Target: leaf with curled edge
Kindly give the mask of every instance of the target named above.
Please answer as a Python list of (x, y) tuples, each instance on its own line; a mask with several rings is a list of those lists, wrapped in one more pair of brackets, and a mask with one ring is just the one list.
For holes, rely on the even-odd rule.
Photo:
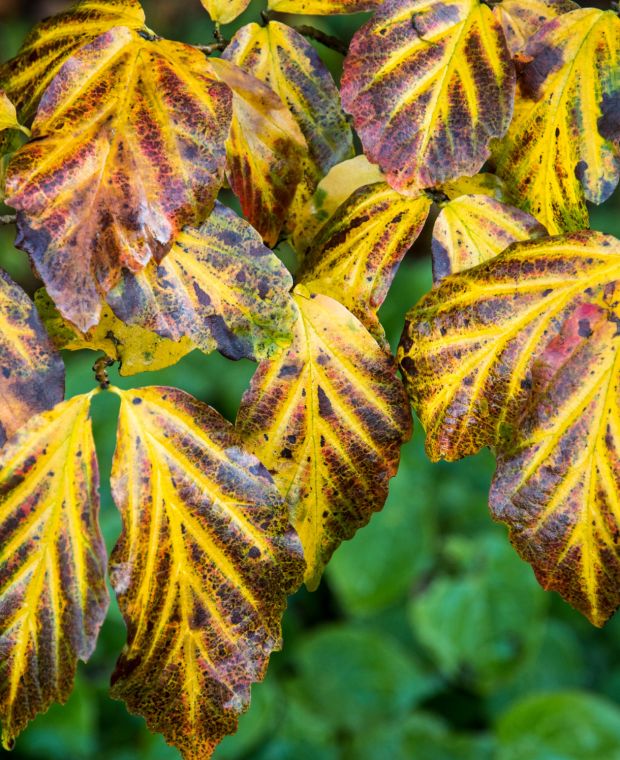
[(401, 195), (384, 182), (367, 185), (355, 191), (318, 233), (307, 254), (299, 279), (310, 291), (323, 293), (339, 301), (358, 317), (372, 333), (382, 337), (383, 332), (376, 313), (383, 302), (402, 259), (419, 235), (426, 221), (431, 205), (431, 199), (424, 194), (414, 198)]
[(368, 522), (373, 513), (381, 509), (387, 496), (389, 479), (397, 472), (401, 445), (411, 436), (411, 415), (403, 387), (395, 372), (395, 364), (363, 326), (345, 307), (327, 296), (309, 293), (302, 285), (295, 290), (299, 313), (294, 340), (290, 347), (272, 360), (260, 364), (242, 401), (236, 424), (246, 445), (257, 454), (272, 473), (281, 492), (286, 495), (291, 510), (292, 520), (302, 542), (307, 564), (305, 583), (310, 590), (316, 589), (326, 564), (337, 547)]
[(7, 203), (18, 210), (18, 246), (28, 252), (37, 271), (62, 314), (84, 332), (99, 322), (101, 297), (118, 282), (123, 268), (139, 272), (152, 258), (160, 262), (183, 225), (200, 223), (209, 213), (224, 179), (225, 145), (230, 123), (232, 94), (227, 86), (215, 79), (203, 54), (192, 47), (142, 35), (121, 26), (100, 35), (66, 62), (42, 97), (33, 126), (33, 141), (14, 154), (7, 175)]
[(233, 21), (246, 10), (251, 0), (201, 0), (202, 4), (207, 11), (214, 22), (221, 24), (227, 24)]
[(0, 713), (3, 746), (8, 750), (14, 746), (15, 738), (38, 713), (45, 712), (54, 701), (65, 703), (71, 693), (78, 659), (86, 661), (92, 653), (108, 606), (108, 596), (105, 578), (106, 553), (98, 522), (99, 498), (98, 492), (99, 476), (89, 413), (90, 398), (90, 394), (75, 397), (33, 417), (0, 450), (0, 648), (2, 677), (0, 681)]
[(348, 14), (374, 10), (382, 4), (383, 0), (268, 0), (268, 9), (278, 12), (305, 15), (321, 15)]
[(244, 215), (261, 234), (265, 243), (271, 247), (277, 243), (303, 171), (303, 158), (307, 148), (306, 141), (290, 111), (277, 94), (258, 79), (225, 59), (213, 59), (209, 62), (217, 77), (230, 87), (233, 93), (233, 116), (227, 146), (227, 175), (231, 187), (239, 199)]
[(17, 55), (0, 66), (0, 85), (15, 105), (22, 121), (29, 124), (35, 113), (41, 97), (67, 59), (82, 47), (90, 43), (101, 34), (117, 26), (138, 30), (144, 28), (145, 18), (144, 12), (138, 0), (83, 0), (67, 11), (48, 18), (35, 26), (26, 38)]
[(251, 684), (263, 679), (270, 653), (281, 646), (281, 619), (288, 595), (301, 584), (304, 564), (300, 543), (289, 523), (287, 508), (266, 469), (244, 449), (232, 425), (211, 408), (178, 389), (153, 387), (127, 391), (115, 390), (122, 399), (112, 477), (113, 495), (123, 517), (123, 531), (111, 558), (111, 577), (128, 630), (128, 639), (112, 677), (112, 697), (125, 700), (130, 710), (143, 716), (151, 730), (158, 731), (189, 760), (206, 760), (225, 734), (235, 732), (238, 716), (249, 707)]
[(38, 315), (34, 304), (22, 289), (4, 271), (0, 269), (0, 446), (34, 415), (53, 407), (64, 399), (65, 368), (60, 355), (55, 349)]
[(189, 338), (181, 338), (176, 342), (138, 326), (127, 325), (117, 318), (108, 305), (103, 305), (101, 319), (98, 325), (84, 334), (61, 316), (44, 288), (37, 290), (34, 299), (37, 310), (53, 343), (56, 348), (74, 351), (89, 349), (95, 351), (102, 351), (120, 364), (118, 368), (120, 376), (129, 376), (142, 372), (159, 370), (175, 364), (196, 347)]
[(512, 542), (522, 557), (531, 563), (542, 586), (557, 591), (597, 626), (602, 626), (620, 604), (620, 284), (616, 282), (596, 303), (583, 303), (577, 306), (539, 357), (533, 369), (533, 393), (510, 444), (500, 449), (490, 499), (493, 516), (508, 525)]
[(402, 192), (413, 192), (479, 171), (490, 154), (489, 143), (492, 138), (502, 137), (508, 128), (512, 114), (515, 84), (515, 72), (500, 26), (489, 8), (477, 0), (385, 0), (370, 21), (355, 34), (345, 61), (342, 88), (343, 107), (350, 113), (368, 158), (381, 167), (393, 187)]
[(217, 202), (209, 219), (199, 228), (186, 228), (177, 238), (171, 251), (158, 267), (153, 263), (137, 275), (127, 273), (119, 286), (108, 295), (108, 301), (118, 318), (129, 325), (136, 325), (175, 341), (188, 337), (204, 353), (217, 349), (230, 359), (258, 359), (270, 356), (290, 343), (296, 315), (290, 292), (293, 282), (288, 271), (273, 252), (263, 244), (258, 233), (230, 209)]
[(314, 192), (318, 183), (331, 167), (353, 155), (353, 136), (341, 106), (339, 92), (329, 72), (313, 47), (302, 35), (282, 23), (272, 21), (263, 27), (253, 23), (242, 27), (235, 35), (222, 56), (263, 81), (273, 89), (290, 110), (307, 142), (308, 153), (304, 158), (304, 169), (302, 179), (298, 185), (289, 213), (290, 221), (288, 227), (294, 228), (296, 219)]
[(620, 240), (591, 230), (514, 244), (490, 261), (446, 278), (409, 312), (398, 352), (399, 362), (411, 400), (427, 432), (426, 448), (431, 459), (455, 460), (510, 438), (532, 383), (532, 365), (549, 341), (559, 330), (566, 316), (580, 303), (591, 298), (608, 284), (620, 278)]
[(28, 135), (29, 131), (19, 123), (15, 107), (4, 91), (0, 88), (0, 132), (7, 130), (18, 130), (23, 132)]
[(433, 229), (432, 250), (433, 282), (437, 283), (449, 274), (454, 274), (487, 261), (499, 254), (514, 242), (538, 238), (546, 235), (547, 231), (535, 218), (520, 210), (485, 195), (463, 195), (445, 204), (437, 218)]
[(504, 0), (493, 7), (493, 12), (501, 25), (510, 51), (513, 56), (522, 51), (528, 42), (546, 21), (579, 8), (579, 5), (571, 0)]
[(493, 147), (498, 174), (511, 184), (521, 207), (534, 216), (553, 234), (588, 228), (588, 215), (585, 200), (600, 204), (610, 196), (617, 184), (620, 174), (620, 20), (613, 11), (583, 8), (547, 21), (520, 54), (518, 94), (513, 121), (505, 138)]

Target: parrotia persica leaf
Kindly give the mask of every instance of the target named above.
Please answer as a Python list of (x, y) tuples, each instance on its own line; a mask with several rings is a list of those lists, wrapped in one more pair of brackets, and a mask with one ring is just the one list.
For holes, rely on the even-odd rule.
[(488, 7), (477, 0), (385, 0), (372, 19), (355, 34), (345, 64), (342, 85), (342, 101), (345, 109), (351, 114), (368, 158), (381, 166), (392, 186), (405, 193), (436, 185), (465, 174), (475, 174), (489, 155), (489, 140), (505, 135), (512, 115), (515, 81), (514, 68), (499, 24)]
[(471, 176), (464, 176), (446, 183), (441, 186), (441, 190), (451, 201), (464, 195), (485, 195), (503, 202), (509, 202), (508, 189), (503, 181), (494, 174), (488, 173), (482, 173)]
[(213, 21), (222, 24), (227, 24), (231, 22), (235, 19), (246, 9), (249, 4), (250, 0), (201, 0), (202, 4), (209, 14)]
[(267, 357), (289, 344), (292, 338), (296, 312), (290, 293), (293, 284), (291, 275), (274, 253), (263, 244), (259, 235), (251, 226), (222, 204), (218, 202), (206, 223), (197, 229), (187, 228), (179, 235), (171, 251), (158, 267), (153, 262), (140, 274), (126, 274), (120, 285), (109, 294), (109, 302), (117, 316), (125, 323), (139, 326), (175, 341), (187, 337), (205, 353), (217, 349), (231, 359)]
[(532, 383), (531, 368), (538, 355), (557, 332), (567, 315), (581, 302), (590, 299), (607, 284), (620, 278), (620, 240), (591, 230), (567, 235), (514, 244), (494, 259), (458, 274), (447, 277), (409, 312), (398, 353), (400, 364), (412, 402), (427, 432), (427, 452), (432, 459), (455, 460), (510, 437)]
[(353, 152), (352, 133), (341, 107), (338, 90), (327, 69), (314, 49), (301, 34), (281, 23), (272, 21), (264, 27), (252, 23), (239, 29), (223, 56), (268, 84), (288, 106), (307, 142), (308, 154), (304, 160), (304, 175), (297, 188), (290, 212), (293, 222), (313, 194), (320, 179), (336, 164), (352, 156)]
[(304, 564), (299, 540), (289, 524), (287, 509), (267, 471), (254, 456), (244, 451), (233, 427), (214, 410), (181, 391), (172, 388), (152, 387), (134, 391), (117, 391), (122, 400), (112, 478), (113, 496), (123, 516), (123, 531), (111, 558), (111, 577), (128, 630), (128, 640), (112, 677), (112, 696), (125, 700), (130, 710), (145, 717), (150, 730), (162, 732), (168, 742), (178, 747), (186, 760), (206, 760), (222, 737), (236, 729), (238, 715), (249, 706), (251, 684), (263, 678), (270, 653), (281, 646), (281, 618), (287, 598), (301, 583)]
[(609, 197), (618, 183), (620, 162), (618, 147), (620, 136), (620, 91), (618, 83), (620, 76), (620, 19), (612, 12), (586, 8), (562, 15), (545, 23), (520, 54), (519, 86), (514, 119), (506, 138), (494, 148), (498, 172), (512, 187), (521, 207), (539, 219), (552, 234), (582, 229), (589, 225), (585, 199), (599, 204)]
[(65, 369), (60, 354), (55, 350), (43, 326), (33, 303), (20, 286), (13, 282), (5, 272), (0, 269), (0, 446), (29, 420), (34, 415), (51, 408), (64, 398)]
[(0, 89), (0, 131), (16, 129), (28, 134), (28, 130), (19, 124), (15, 107), (6, 94)]
[(74, 397), (31, 419), (0, 451), (0, 649), (2, 656), (2, 678), (0, 682), (0, 713), (3, 747), (13, 748), (15, 738), (38, 713), (45, 712), (53, 701), (64, 703), (71, 692), (78, 658), (86, 661), (92, 652), (108, 606), (108, 596), (105, 579), (106, 554), (98, 523), (98, 471), (89, 415), (90, 394)]
[(307, 564), (305, 583), (312, 591), (318, 586), (324, 567), (339, 544), (368, 522), (373, 512), (380, 510), (386, 500), (389, 480), (397, 471), (401, 445), (411, 435), (411, 417), (403, 387), (396, 375), (392, 358), (385, 353), (359, 321), (343, 306), (327, 296), (310, 294), (301, 285), (295, 291), (299, 313), (294, 340), (290, 348), (272, 360), (260, 364), (242, 401), (237, 425), (247, 446), (261, 456), (290, 505), (293, 523), (301, 539)]
[(578, 9), (579, 5), (571, 0), (504, 0), (493, 7), (493, 11), (501, 25), (510, 51), (513, 56), (522, 51), (529, 40), (547, 20), (572, 11)]
[(370, 11), (380, 6), (383, 0), (268, 0), (268, 9), (276, 11), (304, 15), (319, 15), (342, 14), (356, 13), (362, 11)]
[(496, 256), (514, 242), (542, 237), (547, 234), (545, 229), (537, 220), (526, 213), (486, 195), (463, 195), (447, 203), (442, 209), (436, 220), (433, 231), (432, 252), (433, 280), (437, 283), (446, 276), (475, 266)]
[(118, 282), (123, 267), (138, 272), (152, 259), (162, 260), (182, 226), (201, 222), (210, 211), (223, 180), (226, 142), (232, 111), (230, 88), (214, 79), (203, 53), (182, 44), (149, 38), (121, 26), (102, 34), (67, 61), (43, 96), (33, 126), (33, 139), (12, 158), (7, 177), (7, 203), (18, 210), (18, 246), (27, 251), (60, 312), (84, 332), (99, 322), (101, 297)]
[(328, 295), (338, 300), (359, 318), (373, 334), (382, 331), (376, 313), (386, 296), (394, 276), (402, 259), (422, 230), (432, 202), (425, 194), (414, 198), (401, 195), (384, 182), (361, 187), (338, 210), (319, 232), (308, 253), (299, 279), (311, 290)]
[(557, 591), (596, 625), (602, 625), (620, 605), (620, 395), (620, 336), (619, 291), (617, 285), (599, 301), (607, 307), (588, 303), (580, 304), (565, 322), (560, 333), (546, 347), (533, 369), (533, 394), (515, 434), (512, 445), (500, 451), (490, 500), (493, 516), (509, 525), (511, 540), (523, 558), (531, 563), (541, 584)]
[(261, 234), (266, 244), (272, 247), (276, 244), (303, 172), (303, 158), (307, 148), (306, 141), (290, 111), (278, 96), (260, 80), (228, 61), (221, 59), (212, 59), (210, 63), (217, 76), (233, 90), (233, 117), (227, 145), (227, 174), (231, 188), (239, 198), (244, 215)]
[(21, 119), (28, 123), (35, 112), (42, 95), (67, 59), (80, 48), (88, 44), (101, 34), (117, 26), (124, 26), (133, 29), (141, 29), (145, 21), (145, 16), (140, 3), (135, 0), (83, 0), (66, 12), (50, 17), (34, 27), (24, 42), (17, 56), (0, 66), (0, 84), (16, 106)]
[(89, 349), (102, 352), (119, 362), (119, 375), (129, 376), (137, 373), (162, 369), (175, 364), (196, 347), (189, 338), (182, 338), (175, 342), (136, 325), (127, 325), (116, 317), (108, 305), (103, 306), (99, 324), (84, 334), (62, 317), (44, 289), (40, 289), (35, 295), (35, 304), (47, 331), (57, 349), (78, 350)]

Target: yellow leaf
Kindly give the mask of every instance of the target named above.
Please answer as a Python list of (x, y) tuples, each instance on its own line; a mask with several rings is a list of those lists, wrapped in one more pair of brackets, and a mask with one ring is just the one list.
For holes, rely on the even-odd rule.
[(433, 231), (432, 249), (433, 279), (435, 284), (448, 275), (456, 273), (485, 262), (497, 255), (514, 242), (542, 237), (547, 234), (545, 228), (535, 219), (528, 214), (485, 195), (463, 195), (445, 204), (436, 220)]
[(585, 199), (600, 204), (610, 196), (617, 184), (620, 173), (618, 146), (620, 138), (620, 120), (618, 116), (620, 65), (620, 20), (613, 11), (604, 12), (596, 9), (580, 9), (548, 21), (526, 46), (521, 56), (518, 95), (513, 122), (504, 140), (494, 147), (498, 173), (510, 184), (522, 208), (534, 216), (553, 234), (589, 227)]
[(0, 132), (7, 130), (18, 130), (23, 131), (26, 135), (30, 132), (24, 127), (19, 124), (15, 107), (4, 92), (4, 91), (0, 89)]
[(117, 316), (125, 323), (138, 326), (175, 341), (186, 337), (205, 353), (217, 349), (231, 359), (251, 358), (256, 359), (270, 356), (290, 343), (295, 315), (294, 305), (289, 291), (293, 283), (288, 271), (273, 252), (264, 246), (257, 232), (231, 210), (218, 202), (207, 222), (198, 229), (186, 228), (178, 237), (171, 251), (158, 268), (153, 263), (138, 275), (126, 274), (121, 284), (109, 294), (109, 302)]
[(357, 13), (363, 11), (371, 11), (378, 7), (384, 0), (268, 0), (268, 9), (279, 12), (306, 15), (324, 15)]
[(0, 446), (34, 415), (51, 408), (63, 400), (65, 374), (63, 362), (59, 354), (54, 348), (31, 300), (22, 289), (0, 269)]
[(533, 394), (509, 447), (499, 452), (498, 465), (491, 492), (491, 506), (494, 517), (508, 524), (511, 540), (523, 558), (531, 563), (543, 587), (556, 590), (596, 625), (601, 626), (620, 605), (620, 365), (619, 300), (620, 290), (617, 285), (615, 292), (607, 293), (598, 305), (589, 302), (578, 306), (563, 325), (561, 333), (548, 344), (533, 370)]
[(159, 370), (175, 364), (184, 356), (196, 347), (188, 338), (180, 338), (177, 343), (139, 326), (127, 325), (116, 317), (108, 305), (102, 307), (101, 320), (97, 326), (83, 334), (69, 322), (62, 318), (44, 289), (40, 289), (35, 295), (35, 304), (47, 331), (57, 349), (76, 350), (89, 349), (102, 352), (119, 362), (119, 373), (123, 376), (128, 376), (142, 372)]
[(78, 51), (61, 69), (41, 100), (32, 131), (34, 139), (13, 156), (7, 176), (7, 203), (19, 210), (17, 245), (28, 252), (47, 290), (62, 314), (84, 332), (98, 323), (102, 297), (118, 282), (123, 268), (139, 272), (151, 259), (162, 260), (182, 226), (199, 223), (209, 214), (223, 180), (226, 139), (230, 124), (232, 94), (226, 85), (215, 80), (203, 54), (194, 48), (143, 35), (124, 27), (115, 27)]
[(471, 176), (464, 176), (446, 183), (441, 186), (441, 190), (451, 201), (463, 195), (484, 195), (502, 202), (510, 202), (508, 189), (503, 181), (494, 174), (486, 173), (482, 173)]
[(227, 173), (230, 185), (240, 201), (243, 212), (249, 221), (261, 234), (266, 244), (273, 247), (277, 242), (303, 172), (303, 158), (307, 148), (306, 141), (290, 111), (278, 96), (260, 80), (226, 60), (213, 58), (210, 62), (216, 75), (233, 90), (233, 117), (227, 145)]
[(529, 40), (542, 26), (545, 22), (562, 14), (578, 9), (579, 5), (571, 0), (504, 0), (493, 7), (493, 11), (501, 25), (510, 51), (513, 56), (521, 51), (526, 45)]
[(413, 403), (427, 432), (427, 452), (432, 459), (458, 459), (510, 437), (532, 383), (532, 366), (540, 352), (558, 330), (569, 311), (620, 277), (620, 240), (594, 231), (584, 232), (514, 244), (498, 256), (472, 269), (447, 277), (409, 312), (398, 353), (399, 362)]
[(250, 0), (201, 0), (202, 4), (207, 11), (214, 22), (222, 24), (228, 24), (234, 20), (246, 9), (249, 4)]
[(2, 643), (2, 678), (0, 682), (0, 713), (3, 747), (13, 748), (15, 738), (38, 713), (45, 712), (53, 701), (64, 703), (71, 692), (78, 659), (86, 661), (91, 655), (108, 606), (108, 596), (105, 579), (106, 554), (98, 523), (98, 470), (89, 414), (91, 394), (74, 397), (31, 419), (0, 451), (0, 639)]
[(355, 34), (345, 61), (342, 85), (343, 106), (353, 117), (354, 124), (370, 161), (379, 164), (391, 185), (402, 192), (413, 192), (479, 171), (490, 153), (490, 138), (504, 136), (512, 116), (515, 82), (515, 73), (500, 25), (488, 7), (477, 0), (386, 0), (370, 21)]
[(411, 419), (404, 390), (396, 375), (392, 358), (385, 353), (359, 321), (343, 306), (327, 296), (310, 294), (302, 285), (295, 290), (299, 313), (294, 340), (290, 348), (271, 361), (260, 364), (242, 401), (237, 425), (247, 446), (258, 455), (271, 472), (290, 506), (293, 523), (301, 539), (307, 564), (305, 583), (313, 591), (318, 585), (325, 565), (341, 542), (352, 537), (386, 501), (389, 480), (397, 471), (401, 445), (411, 435)]
[(304, 565), (299, 542), (289, 524), (286, 507), (265, 468), (244, 449), (232, 426), (213, 409), (177, 389), (152, 387), (134, 391), (119, 391), (121, 406), (112, 480), (114, 498), (123, 516), (123, 531), (111, 558), (111, 577), (128, 630), (128, 639), (112, 677), (112, 696), (126, 701), (130, 710), (144, 716), (150, 729), (162, 733), (168, 742), (178, 747), (186, 760), (207, 760), (222, 737), (236, 729), (238, 715), (249, 707), (251, 682), (262, 680), (271, 651), (281, 646), (281, 617), (286, 605), (286, 596), (300, 585)]

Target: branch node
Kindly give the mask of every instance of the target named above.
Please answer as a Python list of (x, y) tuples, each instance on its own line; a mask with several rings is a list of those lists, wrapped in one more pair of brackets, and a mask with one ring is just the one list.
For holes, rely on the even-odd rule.
[(102, 390), (107, 390), (110, 386), (110, 382), (107, 369), (115, 363), (114, 359), (106, 355), (98, 359), (94, 364), (92, 369), (95, 374), (95, 378)]

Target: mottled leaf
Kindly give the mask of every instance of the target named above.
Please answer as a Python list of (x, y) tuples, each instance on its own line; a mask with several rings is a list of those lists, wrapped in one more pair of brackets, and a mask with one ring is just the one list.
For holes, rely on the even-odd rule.
[(493, 516), (509, 525), (511, 540), (523, 558), (532, 563), (538, 579), (545, 588), (556, 590), (596, 625), (602, 625), (620, 605), (620, 330), (619, 287), (601, 299), (608, 307), (587, 303), (579, 305), (566, 321), (559, 335), (552, 339), (533, 368), (533, 394), (509, 447), (500, 450), (490, 498)]
[(401, 444), (410, 437), (411, 419), (404, 390), (395, 373), (394, 364), (359, 321), (343, 306), (327, 296), (309, 294), (301, 285), (295, 291), (299, 314), (293, 345), (273, 360), (261, 363), (241, 404), (237, 424), (245, 442), (261, 459), (274, 475), (276, 482), (290, 505), (293, 523), (301, 539), (307, 563), (305, 583), (312, 590), (318, 586), (324, 567), (341, 541), (351, 538), (385, 502), (389, 480), (397, 471)]
[(71, 692), (78, 659), (87, 660), (91, 655), (108, 606), (108, 595), (105, 580), (106, 554), (98, 523), (98, 471), (89, 415), (90, 394), (72, 398), (32, 418), (0, 451), (0, 654), (0, 713), (3, 747), (11, 749), (19, 732), (39, 713), (45, 712), (53, 701), (64, 703)]
[(432, 459), (458, 459), (510, 436), (532, 384), (532, 364), (577, 304), (592, 297), (608, 283), (620, 278), (620, 241), (592, 230), (515, 244), (493, 259), (472, 269), (447, 277), (409, 312), (398, 353), (400, 365), (413, 403), (427, 432), (427, 452)]
[(493, 11), (501, 25), (510, 51), (513, 56), (520, 52), (544, 23), (550, 19), (579, 8), (578, 4), (572, 0), (504, 0), (493, 7)]
[(19, 130), (24, 132), (25, 134), (29, 134), (28, 130), (19, 124), (15, 107), (3, 90), (0, 89), (0, 132), (6, 130)]
[(122, 400), (112, 479), (114, 497), (123, 517), (123, 532), (111, 558), (111, 577), (128, 630), (128, 640), (112, 677), (112, 696), (126, 701), (130, 710), (145, 717), (150, 730), (162, 732), (168, 742), (178, 747), (186, 760), (206, 760), (225, 734), (235, 732), (238, 715), (249, 706), (251, 684), (263, 678), (270, 653), (281, 646), (281, 617), (286, 605), (286, 597), (300, 585), (304, 565), (299, 542), (289, 523), (286, 507), (266, 470), (255, 457), (245, 452), (232, 426), (213, 409), (177, 389), (152, 387), (134, 391), (117, 391)]
[(101, 351), (118, 362), (120, 376), (129, 376), (137, 373), (162, 369), (175, 364), (184, 356), (196, 347), (188, 338), (181, 338), (177, 343), (139, 326), (127, 325), (116, 317), (109, 306), (103, 305), (100, 324), (83, 334), (69, 322), (62, 317), (44, 289), (40, 289), (35, 295), (35, 303), (40, 316), (53, 343), (58, 349), (75, 350), (90, 349), (96, 351)]
[(486, 173), (482, 173), (471, 176), (463, 176), (443, 184), (440, 189), (451, 201), (463, 195), (485, 195), (503, 202), (509, 202), (509, 192), (505, 183), (498, 177), (494, 174)]
[(276, 244), (303, 172), (303, 156), (307, 149), (306, 141), (290, 111), (278, 96), (260, 80), (225, 59), (211, 59), (211, 65), (217, 76), (233, 90), (233, 117), (227, 145), (227, 174), (232, 189), (239, 198), (244, 215), (261, 234), (266, 244), (272, 247)]
[(385, 0), (372, 19), (355, 34), (346, 59), (342, 85), (342, 101), (345, 109), (351, 114), (368, 158), (381, 166), (391, 185), (405, 193), (478, 172), (489, 155), (489, 140), (505, 135), (512, 115), (515, 80), (514, 70), (500, 26), (489, 8), (477, 0), (456, 0), (448, 4), (442, 0)]
[(320, 15), (343, 14), (355, 13), (363, 11), (371, 11), (380, 6), (383, 0), (268, 0), (268, 9), (279, 12), (306, 15)]
[(394, 276), (402, 259), (422, 230), (432, 202), (425, 194), (414, 198), (402, 196), (383, 182), (363, 187), (356, 191), (319, 232), (312, 244), (299, 279), (312, 291), (322, 293), (338, 300), (359, 318), (373, 333), (381, 330), (376, 313), (386, 296)]
[(152, 262), (142, 273), (135, 275), (127, 273), (119, 286), (109, 294), (109, 302), (117, 316), (124, 322), (141, 327), (175, 341), (185, 337), (206, 353), (217, 349), (231, 359), (268, 357), (290, 343), (295, 317), (295, 308), (289, 293), (293, 279), (275, 254), (263, 244), (257, 232), (227, 207), (217, 203), (207, 222), (198, 229), (186, 228), (177, 238), (172, 250), (158, 267)]
[(254, 24), (248, 24), (239, 30), (224, 53), (224, 57), (246, 70), (269, 85), (289, 108), (307, 142), (308, 154), (304, 160), (304, 175), (298, 186), (291, 208), (292, 228), (296, 218), (313, 194), (320, 179), (336, 164), (350, 157), (353, 153), (352, 133), (340, 106), (340, 96), (331, 76), (315, 50), (303, 36), (288, 26), (272, 21), (264, 27)]
[(65, 12), (46, 19), (33, 28), (25, 40), (17, 56), (0, 66), (0, 84), (14, 103), (23, 122), (29, 123), (43, 94), (67, 59), (82, 47), (90, 43), (101, 34), (117, 26), (122, 26), (137, 30), (143, 28), (146, 17), (138, 0), (83, 0)]
[(214, 22), (222, 24), (228, 24), (234, 20), (246, 9), (249, 4), (250, 0), (200, 0)]
[(609, 197), (618, 183), (620, 164), (618, 149), (620, 138), (620, 21), (614, 12), (585, 8), (549, 20), (529, 42), (520, 56), (519, 86), (514, 118), (506, 138), (495, 147), (498, 172), (512, 187), (521, 207), (537, 218), (552, 234), (588, 228), (588, 215), (585, 200), (600, 204)]
[(232, 94), (226, 85), (215, 80), (202, 53), (185, 45), (140, 35), (126, 28), (118, 27), (102, 35), (67, 61), (43, 96), (33, 126), (33, 140), (14, 155), (7, 177), (7, 203), (19, 210), (17, 246), (27, 251), (61, 313), (84, 331), (99, 322), (101, 296), (117, 283), (122, 267), (138, 272), (150, 259), (162, 260), (182, 225), (200, 223), (210, 211), (223, 180), (225, 145), (230, 123)]
[(59, 353), (55, 350), (39, 318), (34, 305), (22, 288), (12, 281), (7, 274), (0, 270), (0, 446), (34, 415), (51, 408), (63, 400), (65, 373), (63, 363)]
[(514, 242), (542, 237), (547, 234), (545, 229), (537, 220), (526, 213), (486, 195), (463, 195), (447, 203), (442, 209), (436, 220), (433, 231), (432, 250), (433, 279), (435, 284), (448, 275), (459, 272), (485, 262), (497, 255)]

